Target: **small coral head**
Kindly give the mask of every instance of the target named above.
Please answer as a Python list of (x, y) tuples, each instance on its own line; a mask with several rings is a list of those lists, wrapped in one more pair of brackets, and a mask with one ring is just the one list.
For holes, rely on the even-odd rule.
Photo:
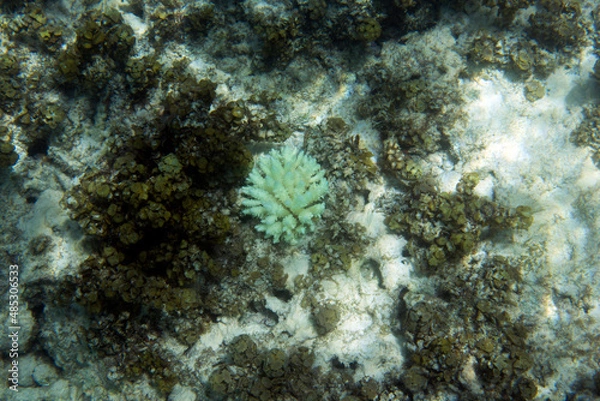
[(260, 157), (257, 161), (247, 180), (247, 185), (241, 188), (243, 213), (260, 219), (260, 223), (254, 227), (260, 232), (264, 232), (267, 237), (271, 237), (276, 244), (281, 238), (289, 243), (294, 243), (308, 232), (314, 230), (314, 222), (319, 219), (325, 208), (323, 199), (328, 190), (328, 183), (324, 171), (315, 159), (298, 149), (286, 147), (279, 150), (275, 149), (268, 154)]

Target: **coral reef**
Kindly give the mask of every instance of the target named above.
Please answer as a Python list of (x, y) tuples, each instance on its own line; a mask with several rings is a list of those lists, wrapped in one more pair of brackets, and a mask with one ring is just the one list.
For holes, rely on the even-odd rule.
[[(566, 269), (587, 268), (589, 277), (596, 271), (595, 234), (594, 211), (585, 208), (598, 197), (588, 173), (560, 182), (522, 174), (516, 196), (493, 192), (514, 187), (497, 185), (484, 196), (476, 190), (481, 176), (496, 184), (515, 162), (507, 157), (488, 169), (461, 157), (491, 145), (464, 127), (467, 105), (498, 71), (533, 110), (555, 96), (550, 74), (590, 73), (588, 97), (595, 99), (600, 77), (599, 40), (600, 7), (591, 1), (455, 0), (451, 2), (403, 0), (292, 1), (252, 0), (241, 2), (158, 0), (52, 2), (35, 0), (25, 2), (5, 1), (0, 3), (0, 172), (4, 213), (0, 258), (3, 264), (22, 263), (23, 346), (28, 358), (44, 360), (36, 374), (22, 374), (27, 400), (60, 399), (68, 392), (75, 399), (184, 399), (245, 400), (409, 400), (466, 399), (513, 400), (591, 398), (600, 392), (595, 351), (583, 348), (597, 339), (583, 328), (597, 317), (594, 286), (572, 286), (571, 277), (547, 268), (555, 257)], [(582, 337), (564, 337), (565, 353), (554, 357), (582, 361), (577, 380), (559, 375), (556, 363), (545, 365), (538, 336), (569, 320)], [(548, 197), (568, 187), (590, 186), (567, 210), (533, 221), (534, 196), (522, 192), (543, 186)], [(585, 219), (586, 246), (541, 244), (535, 242), (553, 219)], [(590, 149), (593, 162), (600, 167), (600, 107), (586, 104), (584, 120), (571, 135), (572, 142)], [(532, 319), (541, 300), (547, 317)], [(361, 341), (376, 338), (368, 352)]]

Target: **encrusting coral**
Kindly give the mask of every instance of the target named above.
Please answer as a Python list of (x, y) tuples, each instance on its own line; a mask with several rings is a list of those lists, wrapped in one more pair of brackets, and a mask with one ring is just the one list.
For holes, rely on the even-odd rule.
[(274, 243), (278, 243), (281, 238), (290, 243), (294, 243), (309, 230), (314, 230), (314, 219), (320, 217), (326, 206), (321, 200), (328, 190), (328, 181), (324, 176), (324, 172), (314, 158), (297, 149), (287, 147), (280, 150), (273, 150), (266, 156), (260, 157), (248, 178), (248, 186), (242, 187), (241, 192), (243, 196), (242, 203), (244, 207), (243, 213), (260, 218), (262, 222), (254, 227), (260, 232), (264, 232), (267, 237), (272, 237)]

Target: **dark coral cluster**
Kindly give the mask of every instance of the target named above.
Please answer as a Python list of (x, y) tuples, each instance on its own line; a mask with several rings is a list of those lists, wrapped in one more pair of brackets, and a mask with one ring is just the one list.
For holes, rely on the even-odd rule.
[(29, 2), (25, 4), (21, 4), (24, 8), (22, 13), (16, 15), (5, 25), (10, 37), (18, 42), (24, 43), (36, 50), (54, 53), (64, 44), (64, 39), (65, 32), (60, 23), (49, 19), (41, 5), (34, 2)]
[[(326, 374), (314, 366), (315, 355), (309, 348), (301, 346), (286, 350), (278, 348), (260, 348), (250, 335), (236, 336), (228, 345), (228, 357), (212, 373), (208, 381), (208, 396), (215, 400), (312, 400), (337, 399), (348, 401), (373, 400), (380, 394), (385, 396), (381, 385), (371, 378), (367, 378), (355, 383), (351, 378), (353, 367), (344, 365), (338, 361), (332, 361), (333, 369)], [(389, 398), (392, 399), (404, 399), (405, 395), (400, 391), (392, 392), (401, 398)]]
[(466, 399), (477, 399), (485, 394), (486, 399), (532, 400), (537, 393), (537, 383), (532, 371), (534, 362), (527, 346), (528, 326), (521, 320), (515, 308), (522, 290), (521, 276), (526, 262), (525, 258), (508, 258), (501, 256), (492, 256), (483, 261), (472, 260), (466, 265), (451, 267), (438, 280), (439, 292), (434, 296), (421, 296), (404, 292), (400, 312), (400, 331), (408, 339), (409, 361), (401, 378), (408, 392), (415, 394), (432, 392), (440, 388), (452, 388)]
[[(347, 186), (346, 193), (351, 190), (364, 190), (366, 182), (377, 180), (378, 168), (374, 161), (374, 156), (361, 140), (360, 135), (352, 135), (349, 125), (340, 117), (330, 117), (317, 129), (308, 133), (306, 141), (307, 146), (316, 157), (319, 162), (328, 172), (329, 177), (344, 181)], [(332, 157), (324, 157), (324, 155), (332, 155)]]
[(531, 36), (535, 39), (543, 46), (552, 50), (559, 49), (564, 49), (568, 51), (573, 51), (585, 44), (584, 40), (587, 27), (584, 24), (582, 18), (582, 5), (580, 1), (548, 0), (542, 0), (537, 5), (535, 13), (530, 16), (529, 20), (530, 26), (529, 31)]
[[(158, 7), (146, 7), (142, 4), (134, 11), (138, 14), (148, 13), (153, 22), (151, 36), (154, 45), (159, 49), (165, 46), (171, 41), (184, 42), (189, 40), (199, 42), (205, 40), (209, 31), (222, 32), (224, 40), (237, 51), (246, 52), (244, 42), (247, 34), (252, 34), (259, 47), (253, 56), (262, 68), (271, 68), (289, 63), (295, 55), (302, 53), (324, 53), (321, 44), (330, 45), (333, 37), (337, 46), (364, 45), (377, 40), (383, 32), (379, 22), (380, 16), (371, 4), (353, 1), (348, 4), (340, 3), (331, 8), (324, 0), (310, 0), (284, 3), (270, 2), (264, 7), (253, 7), (240, 2), (231, 6), (210, 2), (180, 8), (177, 2), (164, 2)], [(232, 32), (228, 27), (235, 26), (240, 27), (243, 22), (252, 27), (251, 32)]]
[(591, 28), (579, 1), (545, 0), (536, 3), (534, 12), (530, 13), (524, 30), (513, 30), (509, 29), (514, 18), (518, 12), (531, 5), (526, 1), (517, 1), (495, 2), (489, 5), (497, 5), (498, 24), (494, 27), (490, 27), (480, 30), (470, 38), (471, 44), (468, 54), (469, 58), (476, 66), (492, 64), (524, 79), (534, 76), (541, 78), (546, 77), (559, 65), (563, 63), (575, 54), (588, 43), (587, 36)]
[(560, 64), (559, 59), (561, 58), (542, 46), (536, 40), (526, 37), (520, 37), (514, 40), (503, 33), (495, 32), (487, 30), (481, 30), (471, 38), (472, 42), (468, 55), (470, 61), (476, 66), (495, 65), (525, 80), (533, 75), (539, 77), (546, 77)]
[(19, 104), (21, 97), (20, 87), (21, 83), (18, 77), (20, 70), (19, 65), (19, 61), (16, 56), (8, 53), (0, 55), (0, 89), (3, 93), (2, 100), (0, 100), (0, 108), (3, 113), (9, 113), (14, 111)]
[[(600, 168), (600, 108), (595, 102), (584, 107), (584, 119), (576, 129), (571, 133), (571, 141), (577, 145), (589, 148), (591, 152), (591, 157), (596, 166)], [(596, 59), (590, 78), (593, 83), (596, 99), (600, 85), (600, 6), (597, 6), (593, 12), (595, 32), (594, 51)]]
[(10, 167), (16, 163), (18, 159), (18, 155), (15, 151), (15, 146), (10, 143), (6, 141), (2, 140), (0, 143), (0, 168)]
[[(170, 123), (147, 135), (134, 135), (118, 146), (114, 146), (106, 161), (106, 167), (84, 174), (77, 185), (66, 195), (64, 202), (71, 215), (91, 238), (92, 254), (81, 267), (78, 275), (71, 279), (74, 299), (102, 321), (115, 314), (126, 312), (132, 318), (148, 308), (171, 319), (185, 313), (186, 321), (177, 323), (179, 329), (173, 334), (184, 343), (192, 344), (201, 332), (200, 327), (224, 307), (215, 284), (231, 274), (230, 269), (213, 258), (234, 228), (229, 216), (235, 197), (231, 189), (240, 184), (252, 165), (251, 154), (231, 131), (220, 131), (226, 127), (216, 117), (213, 125), (207, 109), (212, 100), (209, 89), (203, 99), (196, 94), (193, 99), (184, 96), (197, 88), (201, 94), (210, 84), (189, 82), (181, 98), (171, 97), (165, 100), (172, 113)], [(129, 373), (154, 371), (157, 363), (165, 373), (153, 376), (157, 389), (168, 392), (174, 382), (172, 373), (158, 351), (154, 350), (117, 364), (125, 374), (124, 379), (136, 376)], [(93, 330), (96, 340), (94, 344), (109, 361), (117, 361), (112, 356), (112, 343), (119, 343), (119, 335), (111, 323)], [(205, 118), (206, 127), (180, 127), (188, 122), (177, 112), (183, 108)], [(135, 356), (136, 337), (144, 334), (144, 326), (134, 325), (124, 347)], [(165, 323), (165, 327), (173, 327), (173, 322)], [(96, 335), (103, 330), (104, 336)]]
[(161, 394), (168, 394), (178, 381), (177, 375), (173, 368), (173, 362), (160, 347), (160, 334), (159, 324), (163, 323), (159, 315), (151, 312), (147, 320), (134, 319), (130, 312), (124, 311), (117, 314), (109, 314), (98, 316), (91, 322), (86, 334), (86, 339), (91, 347), (104, 362), (108, 366), (117, 368), (110, 379), (114, 382), (125, 380), (136, 380), (142, 375), (152, 372), (152, 383)]
[(276, 348), (261, 350), (250, 336), (242, 335), (233, 339), (228, 348), (229, 360), (225, 366), (216, 369), (211, 375), (208, 382), (210, 395), (215, 399), (235, 400), (246, 399), (266, 400), (277, 399), (286, 396), (297, 399), (319, 400), (323, 390), (316, 388), (319, 378), (319, 371), (313, 368), (314, 355), (308, 348), (304, 347), (286, 351)]
[(322, 234), (313, 241), (310, 246), (312, 274), (318, 277), (327, 277), (349, 269), (352, 265), (352, 260), (360, 257), (365, 250), (369, 242), (366, 236), (364, 227), (358, 224), (353, 224), (343, 221), (339, 221), (334, 223), (322, 231)]
[[(171, 123), (145, 135), (133, 136), (115, 149), (106, 164), (112, 167), (84, 174), (79, 184), (65, 197), (65, 203), (86, 233), (100, 240), (97, 256), (90, 258), (83, 269), (78, 299), (97, 313), (103, 309), (102, 305), (110, 300), (139, 305), (144, 304), (168, 311), (198, 309), (200, 304), (197, 286), (200, 280), (222, 276), (209, 255), (213, 247), (223, 242), (231, 229), (228, 213), (233, 198), (227, 188), (240, 183), (247, 174), (252, 163), (251, 155), (241, 142), (231, 134), (212, 127), (207, 110), (211, 103), (213, 84), (204, 81), (196, 82), (186, 79), (178, 98), (170, 95), (165, 101), (170, 114)], [(206, 127), (183, 127), (185, 119), (182, 109), (189, 115), (206, 117)]]
[(571, 133), (571, 139), (576, 145), (588, 147), (591, 151), (592, 160), (600, 169), (600, 108), (596, 105), (591, 105), (586, 107), (584, 111), (585, 115), (585, 118), (579, 126)]
[(527, 229), (533, 222), (531, 207), (519, 206), (513, 210), (476, 195), (473, 190), (480, 180), (476, 173), (469, 173), (464, 175), (457, 185), (456, 193), (438, 192), (426, 179), (418, 181), (412, 186), (411, 191), (403, 200), (397, 203), (397, 208), (388, 216), (386, 223), (391, 230), (402, 233), (409, 241), (407, 247), (412, 256), (416, 257), (423, 271), (436, 272), (439, 268), (468, 254), (477, 246), (484, 230), (519, 229)]
[(103, 12), (94, 11), (82, 16), (75, 30), (75, 41), (71, 43), (61, 51), (57, 58), (57, 68), (60, 73), (59, 80), (69, 85), (83, 85), (92, 91), (104, 89), (116, 72), (123, 70), (132, 50), (135, 40), (132, 28), (124, 22), (119, 11), (112, 9), (108, 9)]

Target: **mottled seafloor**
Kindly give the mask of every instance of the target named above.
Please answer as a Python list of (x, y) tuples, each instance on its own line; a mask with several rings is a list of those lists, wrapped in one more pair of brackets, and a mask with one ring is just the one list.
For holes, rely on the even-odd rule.
[[(432, 400), (600, 400), (600, 119), (599, 7), (595, 1), (430, 1), (393, 0), (196, 1), (0, 1), (0, 263), (1, 363), (4, 379), (1, 400)], [(253, 229), (258, 221), (242, 214), (238, 194), (253, 158), (281, 146), (301, 147), (322, 165), (330, 184), (325, 211), (312, 232), (295, 244), (275, 243)], [(484, 223), (474, 242), (457, 251), (445, 236), (444, 219), (429, 219), (424, 194), (457, 202), (492, 201), (518, 223)], [(125, 197), (122, 155), (133, 155), (144, 168), (126, 177), (146, 176), (153, 209), (124, 216), (139, 231), (126, 231), (101, 198)], [(457, 190), (457, 183), (475, 172), (479, 181), (469, 194)], [(143, 255), (160, 256), (169, 249), (160, 267), (144, 271)], [(172, 188), (156, 195), (159, 177), (175, 180)], [(163, 225), (178, 218), (176, 244)], [(229, 166), (232, 157), (223, 148), (242, 156), (239, 170)], [(11, 286), (10, 266), (18, 265), (18, 287)], [(415, 199), (424, 199), (423, 210), (414, 214)], [(19, 310), (11, 315), (10, 301), (17, 298)], [(435, 240), (419, 237), (426, 226)], [(148, 199), (138, 194), (141, 211)], [(17, 329), (18, 342), (8, 336)], [(470, 219), (465, 232), (477, 225)]]

